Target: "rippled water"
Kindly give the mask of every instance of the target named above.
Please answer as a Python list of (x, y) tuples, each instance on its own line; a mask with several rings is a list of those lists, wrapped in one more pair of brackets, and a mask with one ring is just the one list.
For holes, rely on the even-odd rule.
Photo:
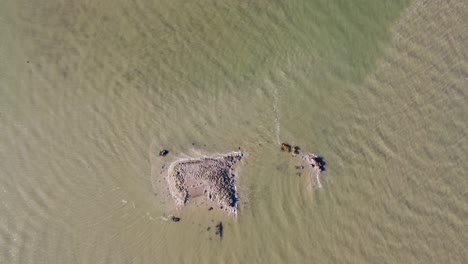
[[(290, 1), (283, 3), (268, 1), (78, 1), (74, 2), (6, 0), (0, 7), (0, 263), (464, 263), (467, 258), (468, 182), (467, 178), (468, 62), (468, 5), (463, 1), (352, 1)], [(237, 218), (192, 206), (176, 211), (167, 196), (154, 187), (163, 187), (156, 176), (161, 166), (178, 156), (236, 150), (240, 147), (247, 155), (239, 174), (241, 206)], [(326, 157), (328, 182), (325, 188), (312, 192), (307, 188), (310, 178), (296, 175), (296, 161), (278, 150), (278, 141), (285, 141)], [(213, 228), (221, 220), (224, 224), (224, 236), (221, 242)], [(171, 151), (166, 159), (156, 155), (164, 147)], [(178, 224), (165, 219), (175, 213), (182, 219)]]

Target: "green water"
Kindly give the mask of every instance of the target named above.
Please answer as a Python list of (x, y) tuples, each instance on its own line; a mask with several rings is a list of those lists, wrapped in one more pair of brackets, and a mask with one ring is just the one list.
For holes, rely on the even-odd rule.
[[(247, 1), (97, 1), (59, 2), (5, 1), (0, 4), (0, 218), (0, 263), (463, 263), (467, 257), (467, 180), (468, 60), (467, 37), (468, 5), (462, 1)], [(180, 156), (236, 150), (240, 147), (247, 154), (239, 173), (240, 210), (236, 218), (192, 205), (177, 211), (164, 192), (164, 181), (158, 177), (163, 165)], [(310, 179), (304, 175), (297, 176), (294, 167), (298, 162), (278, 150), (278, 139), (321, 154), (327, 159), (326, 187), (316, 191), (309, 190)], [(224, 222), (225, 232), (222, 241), (214, 234), (214, 226), (220, 221)], [(172, 213), (183, 219), (177, 223), (163, 220)], [(167, 159), (156, 156), (163, 147), (171, 151)]]

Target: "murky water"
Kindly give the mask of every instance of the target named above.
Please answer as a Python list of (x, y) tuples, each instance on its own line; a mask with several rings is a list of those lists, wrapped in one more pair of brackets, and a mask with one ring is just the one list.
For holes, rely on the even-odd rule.
[[(67, 3), (55, 1), (8, 1), (0, 3), (0, 263), (466, 263), (468, 204), (467, 194), (468, 112), (468, 4), (463, 1), (352, 1), (290, 1), (286, 4), (268, 1), (79, 1)], [(247, 154), (239, 174), (240, 210), (236, 219), (215, 210), (210, 212), (193, 205), (176, 212), (163, 192), (154, 192), (154, 172), (178, 155), (233, 151), (240, 147)], [(284, 141), (321, 154), (328, 160), (326, 188), (311, 192), (307, 187), (311, 179), (296, 175), (296, 161), (278, 150), (278, 141)], [(224, 223), (223, 241), (215, 234), (215, 224)], [(155, 155), (163, 147), (171, 151), (166, 159)], [(166, 219), (176, 213), (182, 220), (176, 224)]]

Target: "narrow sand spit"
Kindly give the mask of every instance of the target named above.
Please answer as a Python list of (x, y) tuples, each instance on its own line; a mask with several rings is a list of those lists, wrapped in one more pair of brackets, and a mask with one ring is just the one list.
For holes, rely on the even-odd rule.
[(175, 200), (177, 205), (185, 205), (193, 198), (201, 196), (205, 196), (210, 200), (218, 203), (223, 210), (236, 214), (238, 209), (238, 195), (235, 180), (235, 175), (233, 174), (234, 166), (242, 159), (244, 154), (240, 152), (231, 152), (217, 156), (196, 158), (180, 159), (171, 163), (167, 171), (167, 175), (166, 179), (168, 183), (170, 193)]
[(323, 173), (325, 170), (326, 163), (324, 159), (320, 156), (313, 153), (304, 153), (299, 156), (299, 157), (309, 165), (311, 169), (313, 177), (315, 177), (315, 179), (310, 179), (316, 184), (313, 184), (312, 188), (322, 188), (321, 178), (323, 177)]

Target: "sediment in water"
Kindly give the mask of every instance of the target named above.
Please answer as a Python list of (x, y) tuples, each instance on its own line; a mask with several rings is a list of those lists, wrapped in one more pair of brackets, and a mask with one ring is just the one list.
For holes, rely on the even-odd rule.
[(185, 205), (193, 198), (203, 196), (219, 204), (222, 209), (232, 213), (236, 214), (238, 209), (238, 195), (235, 180), (235, 176), (233, 173), (234, 167), (243, 157), (243, 152), (232, 152), (212, 157), (208, 157), (181, 159), (174, 162), (169, 166), (167, 173), (167, 180), (170, 192), (177, 205)]

